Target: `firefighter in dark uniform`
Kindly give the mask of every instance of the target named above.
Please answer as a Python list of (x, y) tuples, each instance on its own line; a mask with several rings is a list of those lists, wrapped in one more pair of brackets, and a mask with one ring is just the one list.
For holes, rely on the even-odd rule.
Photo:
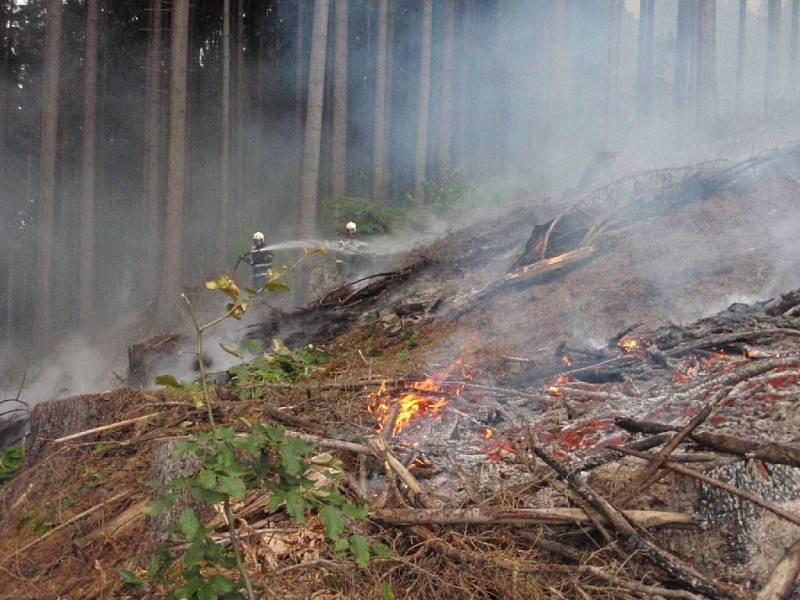
[(254, 289), (259, 289), (267, 282), (269, 269), (272, 265), (273, 261), (273, 255), (265, 246), (264, 235), (261, 231), (253, 234), (253, 245), (250, 251), (243, 254), (240, 259), (252, 266), (252, 285)]

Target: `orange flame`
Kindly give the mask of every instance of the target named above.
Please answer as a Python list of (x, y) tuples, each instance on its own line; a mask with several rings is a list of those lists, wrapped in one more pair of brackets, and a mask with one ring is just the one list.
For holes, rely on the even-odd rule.
[(561, 396), (562, 392), (560, 387), (556, 386), (550, 386), (548, 389), (549, 393), (554, 396)]
[(564, 366), (568, 367), (572, 365), (572, 363), (571, 359), (568, 354), (563, 354), (561, 357), (561, 361)]
[(386, 389), (386, 382), (384, 381), (377, 392), (370, 394), (370, 411), (378, 415), (379, 429), (384, 427), (391, 411), (390, 407), (393, 402), (399, 403), (399, 408), (392, 433), (396, 434), (406, 427), (415, 417), (425, 415), (435, 416), (442, 408), (448, 404), (448, 399), (444, 397), (433, 397), (425, 392), (439, 392), (441, 387), (430, 377), (422, 381), (410, 383), (405, 386), (407, 391), (398, 400), (385, 399)]
[(494, 432), (491, 429), (487, 428), (484, 431), (484, 438), (486, 439), (490, 439), (494, 436)]
[(623, 339), (619, 341), (618, 345), (627, 352), (630, 353), (637, 351), (639, 348), (639, 344), (638, 340), (634, 339)]

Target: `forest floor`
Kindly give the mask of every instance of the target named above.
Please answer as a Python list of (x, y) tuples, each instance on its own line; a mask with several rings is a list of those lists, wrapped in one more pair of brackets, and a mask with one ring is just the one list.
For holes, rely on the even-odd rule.
[[(313, 436), (344, 461), (343, 492), (367, 498), (370, 515), (360, 526), (369, 539), (386, 543), (393, 552), (361, 569), (335, 552), (316, 516), (299, 526), (282, 511), (265, 513), (265, 491), (237, 505), (247, 567), (265, 597), (396, 598), (749, 598), (768, 587), (759, 598), (791, 598), (798, 551), (783, 553), (800, 539), (800, 410), (800, 293), (787, 294), (800, 284), (800, 149), (790, 145), (739, 163), (719, 161), (639, 173), (577, 198), (526, 199), (525, 206), (449, 234), (381, 268), (390, 274), (333, 291), (309, 308), (266, 318), (249, 336), (324, 349), (329, 361), (292, 385), (263, 383), (246, 396), (224, 384), (215, 389), (217, 421), (240, 429), (247, 422), (279, 422), (295, 432)], [(123, 584), (117, 569), (142, 570), (143, 558), (159, 534), (142, 509), (153, 493), (145, 483), (161, 473), (165, 445), (189, 431), (204, 429), (203, 413), (188, 398), (169, 391), (123, 389), (40, 404), (33, 411), (25, 465), (0, 493), (0, 598), (142, 597)], [(380, 433), (387, 417), (375, 405), (391, 405), (411, 395), (417, 400), (402, 429)], [(342, 441), (362, 446), (378, 435), (402, 467), (362, 453), (328, 448)], [(120, 422), (127, 424), (61, 441), (57, 438)], [(165, 355), (147, 366), (158, 374), (171, 358)]]

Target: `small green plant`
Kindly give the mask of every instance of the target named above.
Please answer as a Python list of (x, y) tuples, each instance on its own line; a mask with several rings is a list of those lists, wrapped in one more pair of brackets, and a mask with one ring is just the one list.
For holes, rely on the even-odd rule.
[(333, 213), (333, 218), (329, 221), (333, 224), (331, 234), (345, 234), (345, 224), (350, 221), (357, 223), (359, 233), (366, 235), (383, 234), (388, 233), (406, 220), (408, 211), (403, 207), (392, 206), (385, 203), (366, 199), (347, 197), (339, 197), (326, 201), (325, 208)]
[[(357, 533), (348, 534), (348, 519), (366, 518), (366, 509), (347, 500), (337, 487), (342, 465), (330, 458), (323, 466), (322, 477), (311, 477), (312, 463), (319, 474), (320, 464), (311, 458), (313, 446), (288, 435), (281, 426), (247, 425), (246, 430), (238, 434), (232, 427), (219, 427), (215, 422), (207, 375), (203, 359), (203, 332), (227, 318), (240, 318), (258, 294), (285, 288), (276, 272), (271, 272), (268, 282), (259, 290), (250, 290), (243, 296), (233, 280), (227, 274), (207, 284), (208, 289), (219, 289), (231, 299), (225, 314), (203, 325), (199, 324), (190, 301), (184, 296), (197, 336), (196, 354), (201, 373), (200, 383), (183, 384), (170, 376), (162, 376), (157, 381), (179, 392), (192, 394), (200, 405), (206, 407), (210, 431), (199, 431), (175, 445), (175, 458), (193, 457), (199, 466), (193, 475), (173, 479), (164, 485), (166, 491), (148, 504), (145, 512), (154, 516), (163, 514), (172, 508), (181, 490), (186, 490), (199, 506), (222, 506), (228, 527), (229, 545), (222, 545), (202, 523), (201, 517), (191, 505), (183, 508), (177, 523), (169, 531), (185, 542), (172, 549), (163, 548), (150, 555), (146, 578), (130, 570), (120, 570), (120, 578), (130, 586), (152, 592), (153, 584), (165, 584), (173, 588), (167, 599), (214, 599), (255, 598), (255, 592), (243, 560), (232, 503), (244, 501), (248, 490), (266, 490), (271, 494), (267, 509), (271, 514), (282, 508), (298, 523), (303, 523), (308, 510), (317, 513), (328, 536), (338, 552), (349, 552), (359, 566), (366, 566), (371, 554), (388, 555), (390, 550), (383, 544), (371, 545), (365, 537)], [(261, 344), (251, 341), (245, 344), (250, 352), (259, 355), (232, 371), (239, 386), (254, 379), (291, 381), (308, 376), (325, 361), (325, 354), (310, 347), (292, 351), (276, 340), (271, 355), (261, 353)], [(224, 348), (239, 357), (239, 350)]]
[(17, 444), (0, 449), (0, 487), (2, 487), (7, 481), (11, 479), (21, 466), (24, 459), (24, 451), (21, 444)]

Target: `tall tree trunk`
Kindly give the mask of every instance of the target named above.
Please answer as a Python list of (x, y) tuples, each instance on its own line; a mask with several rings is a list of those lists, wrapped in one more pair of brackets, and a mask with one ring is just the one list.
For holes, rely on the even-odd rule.
[(169, 123), (169, 138), (167, 164), (167, 196), (165, 228), (166, 232), (161, 286), (160, 319), (164, 324), (173, 316), (178, 303), (182, 285), (182, 236), (185, 189), (187, 106), (189, 0), (172, 0)]
[(445, 0), (445, 19), (444, 42), (441, 73), (442, 81), (439, 121), (440, 121), (438, 155), (438, 163), (440, 174), (444, 175), (451, 165), (451, 146), (452, 114), (451, 110), (453, 91), (454, 38), (455, 32), (455, 0)]
[(688, 98), (687, 90), (689, 78), (690, 48), (692, 44), (691, 25), (694, 16), (692, 8), (694, 0), (679, 0), (676, 29), (676, 55), (673, 88), (673, 104), (675, 109), (680, 112), (685, 111)]
[(161, 100), (161, 87), (162, 83), (161, 60), (164, 0), (151, 0), (151, 29), (148, 48), (146, 82), (146, 110), (144, 140), (144, 161), (145, 203), (144, 207), (145, 215), (145, 277), (152, 283), (146, 287), (151, 292), (156, 289), (156, 280), (159, 272), (158, 264), (162, 242), (159, 232), (161, 228), (160, 218), (162, 181), (161, 174), (161, 143), (162, 139), (161, 122), (162, 105)]
[(46, 29), (44, 55), (45, 70), (42, 94), (43, 98), (41, 133), (41, 186), (39, 203), (37, 277), (37, 289), (35, 323), (37, 338), (41, 340), (47, 335), (51, 324), (51, 306), (53, 302), (51, 285), (53, 273), (53, 242), (55, 231), (56, 189), (56, 164), (58, 137), (59, 81), (62, 0), (47, 0), (46, 9)]
[(699, 0), (699, 8), (697, 26), (698, 37), (697, 54), (697, 118), (701, 123), (716, 116), (717, 89), (716, 78), (716, 0)]
[(423, 0), (423, 9), (421, 43), (421, 56), (419, 76), (419, 105), (417, 121), (415, 182), (415, 197), (418, 202), (424, 203), (425, 197), (425, 185), (427, 174), (427, 163), (430, 103), (431, 48), (432, 40), (432, 0)]
[(332, 196), (339, 197), (346, 195), (347, 157), (347, 116), (348, 108), (347, 101), (348, 87), (347, 83), (348, 73), (348, 21), (349, 17), (348, 10), (349, 0), (335, 0), (335, 47), (334, 70), (333, 113), (332, 159)]
[(82, 197), (80, 227), (81, 250), (79, 283), (80, 291), (80, 319), (82, 323), (88, 323), (93, 315), (95, 291), (94, 254), (95, 229), (96, 139), (97, 74), (98, 68), (98, 12), (97, 0), (86, 0), (86, 41), (84, 75), (84, 107), (82, 157)]
[(456, 135), (456, 157), (458, 170), (464, 172), (467, 168), (467, 135), (468, 99), (471, 93), (468, 82), (469, 73), (470, 27), (470, 13), (471, 7), (469, 1), (465, 0), (461, 8), (459, 23), (459, 48), (458, 55), (457, 100)]
[(651, 113), (652, 103), (653, 61), (654, 12), (655, 0), (640, 0), (639, 36), (638, 43), (638, 68), (637, 72), (638, 92), (638, 104), (639, 114)]
[(219, 236), (219, 259), (225, 261), (228, 254), (228, 239), (230, 235), (230, 215), (231, 211), (230, 184), (230, 165), (231, 113), (230, 109), (231, 89), (231, 76), (230, 72), (231, 58), (231, 11), (230, 0), (223, 1), (222, 63), (222, 83), (221, 102), (222, 106), (221, 123), (222, 132), (221, 163), (221, 198)]
[(386, 140), (387, 59), (388, 39), (388, 0), (378, 0), (378, 19), (377, 56), (374, 103), (373, 154), (373, 168), (372, 195), (374, 200), (386, 201), (386, 161), (387, 157)]
[(747, 0), (740, 0), (739, 5), (738, 37), (737, 46), (737, 59), (735, 97), (735, 105), (737, 113), (741, 112), (743, 103), (744, 70), (746, 53), (746, 38), (747, 16)]
[(246, 72), (245, 55), (244, 14), (244, 0), (238, 0), (236, 18), (236, 87), (236, 123), (235, 138), (236, 142), (234, 168), (235, 174), (234, 202), (235, 212), (238, 217), (238, 229), (243, 229), (252, 217), (246, 214), (246, 208), (247, 204), (244, 200), (245, 192), (245, 175), (248, 171), (246, 165), (248, 156), (245, 148), (246, 114), (249, 106), (245, 79)]
[(567, 76), (567, 15), (568, 11), (567, 0), (552, 0), (551, 11), (548, 65), (549, 90), (547, 100), (547, 118), (545, 138), (545, 147), (551, 167), (555, 165), (560, 151), (562, 104), (565, 99), (564, 87)]
[(765, 89), (764, 111), (766, 116), (773, 112), (774, 102), (778, 94), (780, 86), (780, 44), (781, 22), (781, 0), (768, 0), (768, 22), (766, 48)]
[(621, 47), (622, 21), (624, 9), (623, 0), (609, 0), (607, 56), (605, 123), (605, 144), (606, 150), (613, 145), (616, 131), (619, 106), (618, 96), (619, 92), (619, 78)]
[(319, 169), (325, 74), (329, 4), (329, 0), (315, 0), (314, 5), (311, 52), (309, 67), (309, 82), (306, 124), (304, 140), (300, 219), (300, 233), (302, 237), (309, 238), (315, 235), (316, 226), (317, 199), (319, 180)]
[(792, 0), (791, 9), (790, 53), (790, 69), (792, 85), (792, 89), (796, 91), (798, 84), (798, 79), (800, 76), (800, 57), (798, 54), (798, 45), (800, 33), (800, 0)]
[(305, 43), (305, 10), (306, 0), (297, 0), (296, 23), (294, 46), (295, 64), (294, 82), (295, 86), (295, 133), (298, 146), (298, 157), (302, 159), (303, 151), (304, 127), (304, 87), (306, 83), (304, 75), (305, 73), (304, 65)]
[(395, 48), (396, 21), (398, 10), (398, 5), (389, 0), (389, 7), (387, 31), (386, 72), (386, 98), (384, 112), (384, 120), (386, 147), (384, 154), (384, 180), (387, 187), (385, 192), (387, 199), (391, 195), (392, 191), (388, 187), (388, 182), (390, 178), (391, 162), (391, 134), (393, 127), (394, 74), (395, 68), (394, 60)]

